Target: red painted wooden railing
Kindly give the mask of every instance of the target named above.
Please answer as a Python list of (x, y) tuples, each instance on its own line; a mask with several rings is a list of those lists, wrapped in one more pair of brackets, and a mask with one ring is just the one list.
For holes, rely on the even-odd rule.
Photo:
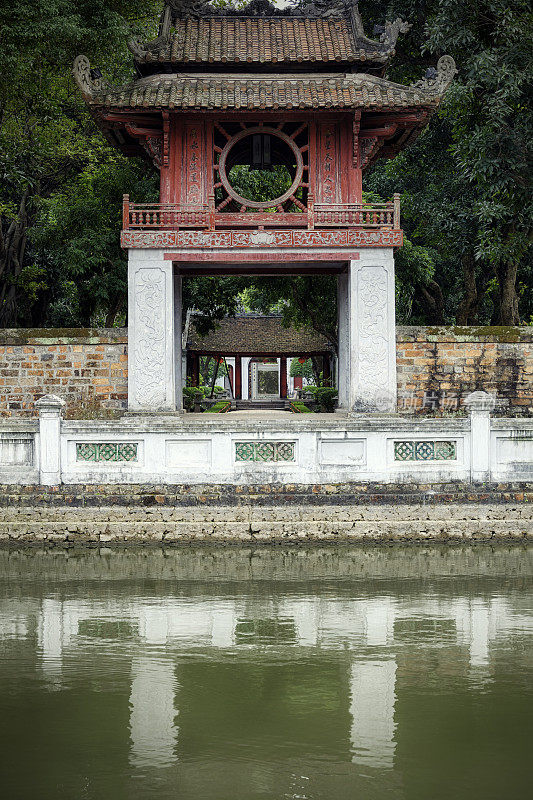
[(226, 229), (236, 227), (295, 227), (312, 229), (321, 227), (379, 229), (400, 229), (400, 196), (395, 194), (392, 202), (377, 204), (332, 204), (310, 203), (306, 212), (298, 213), (216, 213), (206, 205), (157, 204), (135, 204), (130, 202), (129, 196), (125, 194), (123, 205), (123, 230), (176, 230), (182, 228), (205, 229)]

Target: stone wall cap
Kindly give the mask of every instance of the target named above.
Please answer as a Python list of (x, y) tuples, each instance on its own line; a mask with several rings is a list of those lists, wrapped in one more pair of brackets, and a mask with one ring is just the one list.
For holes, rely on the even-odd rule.
[(464, 400), (464, 404), (468, 409), (470, 411), (491, 411), (495, 408), (496, 400), (494, 396), (482, 391), (474, 391), (468, 395)]
[(43, 396), (35, 402), (35, 406), (41, 410), (49, 408), (55, 408), (60, 409), (66, 405), (65, 401), (60, 397), (56, 395), (52, 394), (48, 394)]

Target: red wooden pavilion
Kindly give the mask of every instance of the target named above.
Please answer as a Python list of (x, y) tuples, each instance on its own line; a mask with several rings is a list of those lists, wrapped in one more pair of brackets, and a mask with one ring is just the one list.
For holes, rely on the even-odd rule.
[[(121, 245), (129, 250), (129, 406), (138, 410), (175, 410), (181, 408), (181, 278), (188, 275), (236, 273), (270, 275), (331, 273), (339, 275), (339, 399), (345, 408), (384, 406), (395, 409), (396, 387), (394, 341), (394, 248), (402, 245), (398, 195), (389, 203), (367, 205), (362, 202), (362, 172), (378, 158), (390, 158), (416, 138), (437, 107), (456, 70), (453, 59), (444, 55), (423, 80), (406, 87), (384, 77), (399, 34), (409, 27), (401, 19), (385, 24), (378, 41), (366, 38), (356, 0), (304, 0), (297, 6), (278, 10), (266, 0), (254, 0), (241, 10), (213, 8), (209, 3), (166, 0), (156, 40), (131, 43), (136, 75), (122, 87), (109, 86), (83, 55), (75, 59), (74, 76), (96, 122), (108, 140), (127, 155), (143, 155), (160, 173), (160, 203), (138, 205), (125, 196)], [(279, 169), (285, 180), (277, 196), (259, 200), (247, 195), (235, 176), (241, 168), (252, 170)]]

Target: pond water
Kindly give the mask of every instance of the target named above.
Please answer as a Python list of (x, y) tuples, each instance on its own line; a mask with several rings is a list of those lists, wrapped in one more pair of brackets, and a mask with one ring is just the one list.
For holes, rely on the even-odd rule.
[(394, 798), (398, 800), (508, 800), (530, 796), (533, 704), (532, 550), (515, 547), (345, 547), (339, 548), (239, 548), (106, 551), (0, 551), (0, 795), (8, 800), (171, 800), (341, 800)]

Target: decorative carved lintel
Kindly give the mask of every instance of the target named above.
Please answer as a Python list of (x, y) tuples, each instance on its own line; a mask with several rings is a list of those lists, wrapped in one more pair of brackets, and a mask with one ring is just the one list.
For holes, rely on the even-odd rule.
[(422, 90), (435, 95), (443, 95), (453, 80), (458, 71), (453, 56), (445, 55), (438, 60), (436, 70), (433, 68), (433, 75), (429, 69), (425, 78), (413, 84), (412, 88), (422, 89)]
[(359, 165), (362, 170), (367, 166), (373, 156), (383, 141), (376, 136), (370, 137), (363, 137), (359, 139), (359, 158), (360, 156)]
[(142, 146), (150, 157), (157, 168), (160, 169), (163, 162), (163, 143), (161, 135), (153, 136), (147, 137), (141, 142)]
[(169, 114), (165, 112), (163, 120), (163, 130), (156, 128), (141, 127), (137, 125), (126, 123), (125, 128), (128, 133), (131, 137), (136, 139), (150, 157), (155, 166), (159, 169), (163, 166), (168, 166), (169, 154)]

